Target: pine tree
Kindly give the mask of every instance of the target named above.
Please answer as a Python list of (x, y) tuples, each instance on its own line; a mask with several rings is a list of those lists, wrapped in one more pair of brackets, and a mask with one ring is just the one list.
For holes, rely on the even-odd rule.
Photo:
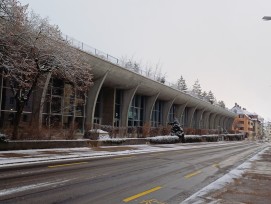
[(183, 92), (187, 91), (187, 87), (186, 82), (183, 78), (182, 76), (178, 79), (177, 84), (177, 88), (182, 91), (185, 91)]
[(223, 108), (225, 108), (226, 107), (224, 101), (220, 100), (222, 101), (218, 101), (218, 105)]
[(204, 91), (201, 96), (202, 96), (203, 99), (206, 99), (207, 97), (207, 93), (208, 92)]
[(213, 91), (209, 91), (207, 96), (207, 100), (212, 104), (214, 104), (215, 100), (214, 94), (211, 92)]
[(196, 96), (201, 97), (202, 89), (201, 91), (201, 86), (198, 79), (197, 79), (194, 84), (193, 87), (192, 91)]

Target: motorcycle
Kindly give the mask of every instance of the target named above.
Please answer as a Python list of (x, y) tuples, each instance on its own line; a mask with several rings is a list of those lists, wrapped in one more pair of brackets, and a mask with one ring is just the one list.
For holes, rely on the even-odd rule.
[(178, 136), (180, 141), (180, 142), (184, 143), (185, 142), (184, 133), (184, 132), (180, 124), (176, 121), (172, 122), (167, 124), (172, 126), (171, 129), (171, 136)]
[(0, 143), (8, 143), (7, 137), (3, 134), (0, 133)]

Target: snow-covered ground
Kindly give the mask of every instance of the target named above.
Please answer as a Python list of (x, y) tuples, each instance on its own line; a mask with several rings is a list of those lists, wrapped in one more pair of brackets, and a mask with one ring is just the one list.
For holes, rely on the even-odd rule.
[[(145, 153), (156, 152), (160, 152), (172, 150), (176, 150), (196, 148), (200, 148), (208, 146), (210, 147), (215, 146), (221, 145), (222, 146), (228, 144), (223, 142), (209, 143), (205, 143), (201, 143), (185, 144), (171, 144), (149, 145), (138, 145), (116, 146), (104, 146), (97, 148), (90, 148), (86, 147), (82, 148), (70, 148), (48, 149), (20, 150), (12, 151), (0, 151), (0, 168), (10, 166), (21, 165), (31, 163), (37, 163), (53, 161), (74, 160), (81, 158), (93, 158), (108, 157), (124, 155), (140, 154)], [(231, 142), (234, 143), (240, 143), (238, 142)]]

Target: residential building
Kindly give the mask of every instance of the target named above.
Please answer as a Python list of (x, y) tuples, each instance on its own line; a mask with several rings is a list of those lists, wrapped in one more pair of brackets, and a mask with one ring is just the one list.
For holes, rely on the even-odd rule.
[(261, 139), (263, 135), (263, 118), (259, 117), (258, 114), (249, 112), (247, 110), (236, 103), (235, 102), (235, 106), (230, 110), (237, 114), (236, 118), (235, 118), (232, 126), (232, 130), (236, 132), (244, 133), (244, 134), (252, 139)]

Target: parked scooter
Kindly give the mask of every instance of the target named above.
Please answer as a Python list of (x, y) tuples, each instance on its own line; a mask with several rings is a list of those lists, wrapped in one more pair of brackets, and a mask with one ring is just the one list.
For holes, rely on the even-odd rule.
[(178, 122), (179, 121), (174, 120), (176, 121), (169, 123), (167, 124), (172, 126), (171, 131), (171, 135), (174, 136), (178, 136), (180, 141), (180, 142), (184, 143), (184, 141), (185, 143), (184, 132), (181, 126)]

